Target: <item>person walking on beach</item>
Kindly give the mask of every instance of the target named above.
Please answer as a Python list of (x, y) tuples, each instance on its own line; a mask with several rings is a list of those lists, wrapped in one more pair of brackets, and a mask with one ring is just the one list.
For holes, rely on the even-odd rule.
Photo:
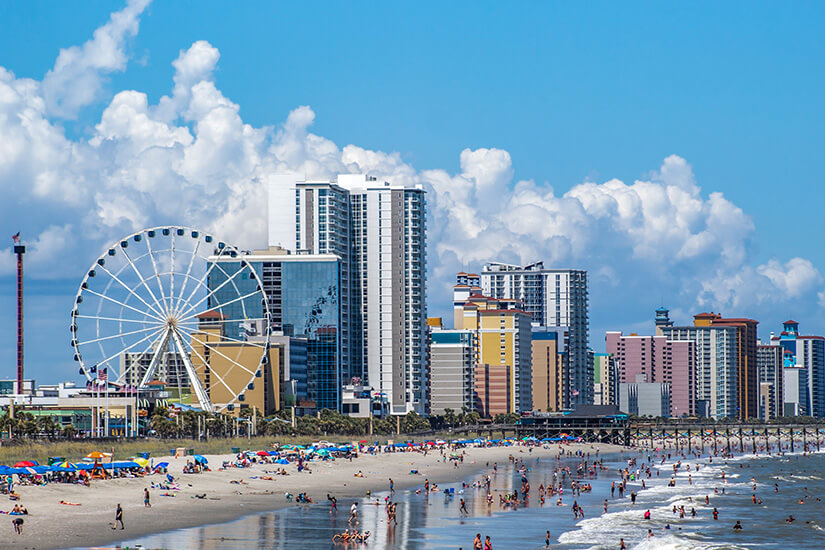
[(351, 525), (354, 521), (357, 526), (358, 520), (357, 516), (358, 512), (358, 504), (359, 503), (355, 502), (351, 505), (350, 512), (350, 516), (348, 521)]
[(145, 487), (144, 492), (144, 506), (148, 508), (151, 507), (150, 500), (150, 496), (149, 489)]
[(389, 478), (389, 489), (392, 494), (394, 491), (394, 483), (392, 478)]
[(112, 524), (112, 529), (116, 529), (119, 522), (122, 531), (125, 528), (123, 521), (123, 510), (120, 503), (118, 503), (116, 508), (115, 517), (115, 521), (113, 525)]
[(493, 549), (490, 536), (489, 535), (485, 537), (485, 541), (484, 545), (483, 550), (493, 550)]
[(550, 545), (550, 531), (548, 530), (546, 531), (545, 540), (545, 549), (549, 549)]
[(482, 546), (481, 535), (480, 533), (477, 533), (473, 541), (473, 550), (482, 550)]
[(22, 527), (24, 522), (23, 518), (19, 518), (12, 519), (12, 523), (15, 531), (17, 535), (22, 535)]
[(468, 509), (467, 509), (465, 500), (462, 497), (460, 500), (460, 504), (459, 511), (461, 515), (469, 515)]

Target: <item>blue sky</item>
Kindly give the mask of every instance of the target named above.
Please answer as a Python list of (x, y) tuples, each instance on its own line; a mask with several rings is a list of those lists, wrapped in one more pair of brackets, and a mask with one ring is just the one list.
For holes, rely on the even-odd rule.
[[(43, 98), (41, 119), (53, 141), (24, 127), (0, 124), (0, 145), (18, 142), (33, 150), (51, 142), (43, 156), (0, 152), (0, 183), (8, 198), (0, 208), (9, 236), (18, 230), (42, 249), (28, 270), (27, 367), (41, 381), (73, 376), (66, 319), (76, 285), (102, 245), (145, 224), (172, 223), (205, 226), (256, 245), (257, 234), (237, 218), (254, 216), (254, 200), (237, 208), (167, 208), (168, 200), (141, 178), (150, 177), (221, 199), (246, 196), (243, 181), (288, 169), (319, 175), (359, 169), (387, 177), (420, 181), (431, 187), (430, 311), (445, 314), (451, 273), (459, 268), (478, 269), (484, 259), (536, 261), (591, 270), (591, 343), (601, 350), (604, 329), (648, 330), (653, 309), (664, 302), (685, 322), (698, 308), (756, 317), (765, 336), (788, 316), (800, 321), (804, 332), (825, 332), (821, 309), (825, 255), (819, 244), (822, 193), (816, 159), (823, 148), (825, 119), (821, 98), (825, 68), (822, 3), (795, 3), (792, 10), (775, 3), (614, 4), (453, 2), (445, 3), (228, 3), (175, 1), (134, 7), (128, 30), (116, 34), (112, 48), (122, 59), (104, 59), (91, 47), (60, 68), (54, 64), (61, 49), (84, 45), (121, 5), (108, 2), (1, 4), (0, 11), (0, 66), (14, 74), (4, 81), (23, 97), (0, 106), (0, 114), (15, 118)], [(13, 283), (8, 256), (0, 267), (0, 327), (0, 377), (13, 375)], [(205, 81), (214, 92), (194, 109), (190, 91), (173, 94), (174, 60), (193, 65), (191, 85)], [(212, 164), (194, 146), (216, 147), (215, 159), (233, 165), (232, 173)], [(468, 204), (473, 217), (492, 220), (480, 233), (464, 220)], [(150, 147), (169, 147), (168, 157), (145, 159)], [(146, 109), (135, 103), (128, 90), (146, 94)], [(140, 133), (147, 119), (159, 123), (149, 137)], [(166, 167), (152, 176), (139, 176), (147, 165)], [(484, 198), (492, 193), (509, 198), (496, 206)], [(22, 79), (33, 79), (34, 92), (21, 93)], [(163, 96), (174, 98), (175, 108), (159, 108)], [(89, 97), (76, 97), (76, 90), (96, 88)], [(321, 155), (317, 142), (336, 150)], [(244, 124), (254, 136), (240, 136)], [(111, 196), (128, 197), (114, 206)]]

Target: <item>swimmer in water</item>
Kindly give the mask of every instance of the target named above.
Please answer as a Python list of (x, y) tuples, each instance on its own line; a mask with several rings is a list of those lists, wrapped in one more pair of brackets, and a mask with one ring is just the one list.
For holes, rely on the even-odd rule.
[(736, 531), (742, 531), (743, 529), (743, 528), (740, 521), (738, 519), (733, 527), (733, 529)]

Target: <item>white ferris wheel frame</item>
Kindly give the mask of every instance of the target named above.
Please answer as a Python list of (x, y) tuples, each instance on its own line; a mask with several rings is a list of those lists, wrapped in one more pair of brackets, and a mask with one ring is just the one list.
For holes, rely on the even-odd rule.
[[(239, 389), (230, 387), (222, 377), (210, 370), (210, 374), (235, 397), (220, 407), (221, 411), (244, 400), (244, 393), (261, 374), (261, 369), (267, 363), (272, 328), (268, 302), (263, 283), (244, 253), (237, 247), (217, 239), (208, 233), (184, 226), (158, 226), (137, 231), (113, 243), (88, 269), (77, 291), (70, 316), (74, 357), (87, 381), (92, 381), (91, 371), (84, 360), (81, 346), (98, 343), (103, 356), (103, 347), (100, 342), (126, 336), (148, 333), (132, 344), (94, 364), (110, 366), (109, 361), (136, 348), (141, 349), (140, 358), (154, 349), (149, 365), (141, 380), (139, 389), (152, 380), (171, 342), (183, 362), (185, 371), (203, 410), (214, 413), (216, 409), (202, 383), (192, 362), (192, 354), (197, 355), (205, 366), (209, 363), (193, 345), (187, 351), (185, 341), (196, 342), (250, 374), (250, 381)], [(261, 348), (262, 357), (254, 370), (229, 357), (208, 342), (197, 338), (197, 328), (187, 328), (202, 314), (239, 301), (245, 314), (245, 300), (260, 294), (264, 328), (262, 341), (246, 341), (222, 335), (223, 340)], [(98, 297), (98, 314), (105, 300), (144, 316), (144, 320), (81, 314), (79, 308), (85, 293)], [(175, 272), (175, 238), (188, 236), (198, 240), (188, 262), (185, 274)], [(171, 255), (171, 268), (167, 271), (160, 271), (150, 241), (159, 234), (171, 237), (169, 249), (158, 249)], [(133, 323), (153, 326), (99, 337), (101, 320), (120, 323)], [(231, 283), (239, 295), (231, 300), (205, 309), (199, 307), (218, 291)], [(79, 342), (77, 336), (77, 319), (96, 320), (98, 338)], [(243, 272), (248, 272), (257, 282), (256, 290), (243, 295), (233, 280)], [(111, 279), (101, 292), (89, 288), (89, 279), (96, 276), (99, 270)], [(114, 273), (106, 267), (106, 255), (115, 257), (120, 252), (127, 263)], [(139, 242), (145, 239), (146, 253), (133, 259), (126, 250), (129, 242)], [(206, 280), (215, 267), (227, 277), (215, 289), (209, 289)], [(213, 262), (197, 255), (202, 243), (215, 247), (218, 251)], [(128, 297), (122, 301), (107, 296), (106, 292), (114, 283), (128, 292)], [(231, 276), (220, 265), (222, 256), (239, 262), (240, 266)], [(192, 277), (191, 272), (197, 257), (209, 264), (200, 278)], [(142, 274), (135, 262), (148, 256), (154, 273)], [(139, 280), (131, 288), (123, 279), (122, 272), (128, 268)], [(167, 297), (161, 278), (169, 275), (169, 296)], [(184, 278), (179, 293), (175, 294), (176, 275)], [(192, 303), (199, 288), (206, 288), (206, 295)], [(128, 369), (118, 372), (118, 383), (122, 382)], [(242, 322), (243, 319), (218, 320), (217, 323)], [(136, 292), (139, 287), (145, 288), (148, 298)], [(195, 281), (193, 289), (186, 295), (190, 279)], [(140, 303), (126, 304), (131, 295)], [(149, 284), (153, 280), (157, 281), (155, 289)]]

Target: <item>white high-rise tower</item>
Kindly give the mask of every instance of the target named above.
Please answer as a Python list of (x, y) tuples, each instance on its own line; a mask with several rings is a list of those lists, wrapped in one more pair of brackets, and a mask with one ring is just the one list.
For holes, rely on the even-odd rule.
[(295, 176), (279, 176), (270, 182), (269, 226), (269, 244), (281, 246), (295, 252), (332, 253), (341, 257), (342, 318), (342, 368), (344, 381), (358, 376), (387, 402), (392, 414), (425, 413), (427, 406), (426, 359), (426, 204), (423, 186), (397, 185), (363, 175), (341, 174), (333, 181), (307, 181)]

